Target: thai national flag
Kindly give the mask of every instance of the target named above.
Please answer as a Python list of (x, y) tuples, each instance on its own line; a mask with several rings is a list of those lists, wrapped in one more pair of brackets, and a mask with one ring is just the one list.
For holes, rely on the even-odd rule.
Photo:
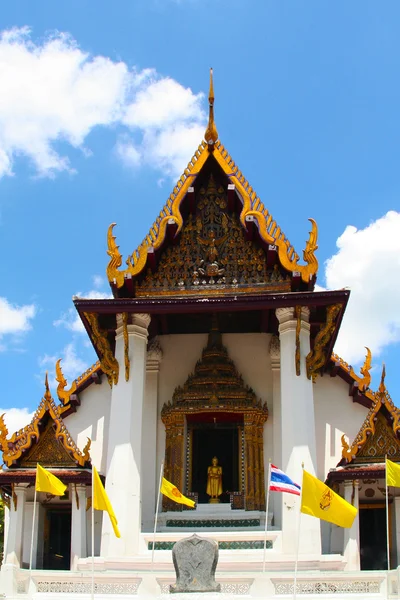
[(294, 494), (300, 496), (300, 486), (292, 481), (285, 473), (275, 466), (271, 464), (270, 467), (270, 491), (283, 492)]

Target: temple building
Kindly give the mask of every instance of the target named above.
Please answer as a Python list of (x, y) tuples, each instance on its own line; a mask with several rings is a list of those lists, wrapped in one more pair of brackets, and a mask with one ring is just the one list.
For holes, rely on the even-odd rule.
[[(349, 296), (350, 290), (314, 291), (318, 270), (317, 224), (312, 218), (302, 260), (220, 141), (214, 119), (214, 95), (211, 75), (208, 124), (204, 138), (140, 246), (123, 263), (112, 224), (107, 231), (108, 279), (114, 298), (73, 300), (99, 361), (69, 385), (63, 375), (61, 360), (55, 366), (58, 388), (52, 396), (46, 377), (43, 396), (30, 424), (16, 433), (9, 432), (0, 418), (0, 443), (4, 466), (0, 473), (0, 489), (6, 508), (2, 588), (7, 597), (52, 597), (59, 592), (90, 593), (93, 534), (96, 594), (161, 595), (174, 580), (171, 549), (176, 541), (195, 532), (219, 541), (217, 579), (226, 593), (268, 598), (293, 594), (293, 571), (296, 552), (299, 499), (293, 495), (272, 493), (266, 516), (266, 486), (270, 460), (300, 484), (303, 466), (360, 510), (351, 529), (343, 529), (303, 514), (301, 519), (298, 588), (301, 595), (326, 593), (381, 598), (397, 585), (396, 571), (392, 580), (387, 575), (385, 456), (400, 463), (400, 415), (385, 385), (384, 371), (377, 391), (370, 389), (372, 356), (368, 349), (360, 374), (333, 352)], [(29, 567), (36, 463), (40, 463), (69, 486), (63, 498), (38, 493), (31, 573)], [(91, 521), (91, 465), (99, 471), (118, 520), (121, 538), (115, 537), (108, 515), (97, 511), (93, 532)], [(400, 560), (400, 496), (394, 487), (389, 490), (390, 567), (395, 570)], [(165, 477), (197, 504), (193, 509), (162, 497), (152, 558), (153, 532), (162, 464)], [(264, 528), (267, 519), (267, 540), (264, 552)]]

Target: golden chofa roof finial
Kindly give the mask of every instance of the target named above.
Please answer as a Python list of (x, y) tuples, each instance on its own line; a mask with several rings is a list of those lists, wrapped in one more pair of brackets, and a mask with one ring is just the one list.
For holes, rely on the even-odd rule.
[(204, 138), (208, 145), (210, 150), (212, 150), (215, 143), (218, 139), (218, 134), (214, 120), (214, 99), (213, 76), (213, 70), (211, 67), (210, 72), (210, 78), (209, 101), (209, 118), (207, 128), (205, 132)]

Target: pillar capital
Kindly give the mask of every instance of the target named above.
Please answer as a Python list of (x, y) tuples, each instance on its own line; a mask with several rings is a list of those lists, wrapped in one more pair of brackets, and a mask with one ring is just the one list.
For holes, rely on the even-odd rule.
[(271, 361), (271, 365), (272, 369), (280, 368), (280, 341), (278, 336), (274, 335), (271, 338), (269, 348), (270, 357)]
[(158, 337), (155, 337), (150, 340), (147, 351), (147, 360), (146, 367), (147, 371), (155, 370), (159, 370), (159, 368), (163, 355), (162, 349), (159, 341)]
[[(296, 307), (284, 307), (276, 309), (275, 313), (279, 323), (279, 334), (284, 333), (287, 331), (291, 331), (296, 329), (297, 324), (296, 311)], [(309, 333), (310, 329), (309, 321), (310, 311), (309, 307), (301, 306), (301, 310), (300, 314), (301, 318), (301, 329)]]

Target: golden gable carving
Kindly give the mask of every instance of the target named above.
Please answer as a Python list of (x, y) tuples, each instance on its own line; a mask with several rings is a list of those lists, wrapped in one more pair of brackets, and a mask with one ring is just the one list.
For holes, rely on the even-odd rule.
[(197, 199), (196, 214), (189, 215), (182, 229), (180, 240), (177, 245), (168, 247), (161, 257), (155, 274), (149, 269), (143, 281), (137, 284), (136, 292), (138, 296), (201, 294), (223, 294), (229, 292), (290, 291), (291, 284), (290, 275), (280, 270), (278, 266), (268, 267), (265, 250), (245, 238), (245, 233), (238, 216), (228, 211), (226, 192), (222, 186), (217, 186), (212, 175), (209, 179), (207, 189), (201, 189)]

